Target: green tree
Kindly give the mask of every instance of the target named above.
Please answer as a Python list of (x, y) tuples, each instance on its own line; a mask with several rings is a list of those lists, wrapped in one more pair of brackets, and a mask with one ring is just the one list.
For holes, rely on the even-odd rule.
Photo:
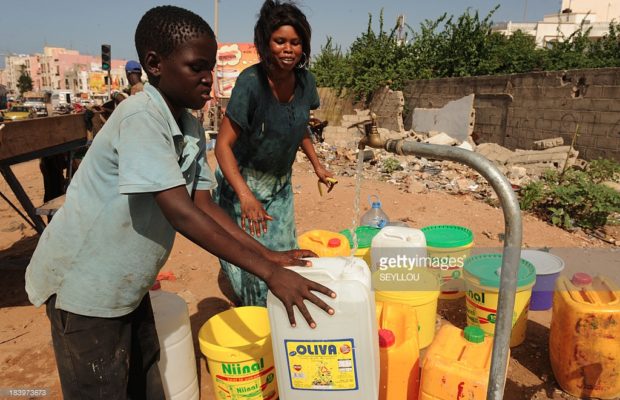
[(340, 88), (347, 87), (350, 83), (350, 64), (347, 56), (343, 55), (340, 47), (334, 45), (331, 37), (328, 37), (326, 45), (321, 47), (321, 52), (310, 65), (310, 69), (315, 76), (318, 86), (326, 86)]
[(21, 95), (27, 91), (31, 91), (33, 87), (32, 83), (32, 79), (27, 72), (26, 69), (25, 64), (21, 66), (20, 76), (17, 83), (17, 87)]

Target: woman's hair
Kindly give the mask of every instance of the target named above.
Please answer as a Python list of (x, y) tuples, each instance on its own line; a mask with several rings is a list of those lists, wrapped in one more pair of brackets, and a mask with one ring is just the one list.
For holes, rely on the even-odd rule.
[(282, 26), (288, 25), (293, 27), (301, 40), (303, 52), (306, 57), (299, 62), (309, 61), (311, 54), (311, 28), (303, 12), (295, 5), (291, 2), (281, 2), (278, 0), (266, 0), (261, 8), (259, 16), (254, 29), (254, 42), (262, 63), (269, 69), (273, 63), (270, 47), (270, 40), (272, 33)]
[(141, 65), (145, 65), (144, 57), (148, 51), (154, 51), (163, 57), (169, 56), (178, 47), (189, 40), (205, 35), (215, 39), (215, 36), (211, 28), (203, 18), (188, 10), (174, 6), (159, 6), (151, 9), (145, 13), (138, 24), (135, 34), (135, 44)]

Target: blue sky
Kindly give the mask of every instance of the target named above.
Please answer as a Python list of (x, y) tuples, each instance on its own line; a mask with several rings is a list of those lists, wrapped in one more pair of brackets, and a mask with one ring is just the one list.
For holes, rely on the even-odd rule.
[[(3, 53), (33, 54), (40, 53), (45, 45), (75, 49), (84, 54), (99, 55), (101, 43), (111, 44), (113, 59), (137, 59), (133, 42), (135, 28), (141, 16), (151, 7), (163, 4), (172, 4), (192, 10), (200, 15), (213, 26), (214, 18), (214, 0), (171, 0), (167, 1), (119, 0), (96, 1), (88, 0), (16, 0), (4, 2), (0, 16), (3, 37), (0, 43), (0, 64), (4, 63)], [(485, 15), (496, 5), (501, 5), (493, 18), (493, 22), (508, 21), (530, 21), (540, 20), (544, 14), (558, 12), (561, 0), (425, 0), (296, 0), (298, 4), (306, 14), (313, 28), (312, 48), (315, 56), (330, 35), (345, 50), (366, 29), (369, 13), (373, 14), (376, 30), (379, 13), (383, 7), (386, 25), (392, 25), (399, 14), (404, 14), (407, 23), (417, 30), (420, 23), (426, 19), (435, 19), (445, 12), (456, 16), (461, 15), (468, 7)], [(223, 42), (251, 42), (253, 38), (253, 28), (262, 0), (219, 0), (219, 40)]]

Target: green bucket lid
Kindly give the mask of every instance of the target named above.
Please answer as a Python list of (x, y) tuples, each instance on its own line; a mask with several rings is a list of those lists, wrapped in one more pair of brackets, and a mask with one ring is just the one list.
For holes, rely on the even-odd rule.
[[(370, 248), (372, 240), (376, 234), (381, 230), (378, 228), (367, 226), (360, 226), (355, 229), (358, 243), (358, 248)], [(349, 229), (345, 229), (340, 232), (342, 234), (349, 240), (350, 248), (353, 248), (354, 246), (352, 235)]]
[[(471, 256), (465, 259), (464, 265), (464, 269), (466, 273), (472, 276), (479, 281), (482, 286), (494, 287), (499, 288), (500, 284), (500, 277), (503, 255), (498, 253), (492, 253), (488, 254), (482, 254)], [(517, 283), (518, 287), (526, 286), (534, 283), (536, 279), (536, 268), (528, 261), (520, 259), (520, 263), (517, 278)]]
[(481, 343), (484, 341), (485, 335), (484, 331), (478, 326), (468, 326), (464, 328), (464, 337), (468, 342), (475, 343)]
[(460, 247), (468, 245), (473, 242), (473, 234), (471, 230), (462, 226), (452, 225), (431, 225), (421, 229), (426, 238), (427, 246), (441, 248), (445, 248)]

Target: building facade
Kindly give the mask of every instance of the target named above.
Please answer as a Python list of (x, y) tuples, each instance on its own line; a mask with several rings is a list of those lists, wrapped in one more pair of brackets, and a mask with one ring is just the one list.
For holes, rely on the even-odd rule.
[(583, 26), (584, 30), (591, 28), (589, 35), (592, 39), (600, 38), (608, 34), (610, 22), (620, 23), (620, 0), (563, 0), (561, 9), (558, 13), (545, 15), (541, 21), (531, 23), (510, 21), (496, 24), (492, 29), (506, 35), (510, 35), (519, 30), (534, 37), (538, 47), (545, 47), (555, 42), (564, 40)]

